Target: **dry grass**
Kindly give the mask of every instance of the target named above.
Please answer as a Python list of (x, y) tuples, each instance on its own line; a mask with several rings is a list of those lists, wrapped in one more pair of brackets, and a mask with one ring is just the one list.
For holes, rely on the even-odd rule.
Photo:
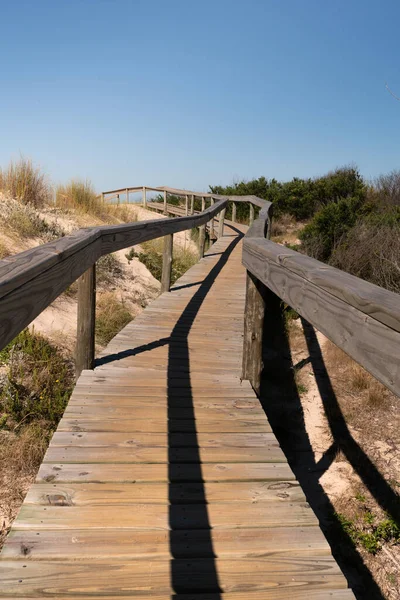
[(96, 340), (102, 345), (107, 345), (115, 335), (125, 327), (132, 319), (132, 315), (124, 303), (120, 301), (115, 293), (111, 292), (106, 292), (98, 296), (96, 310)]
[[(392, 396), (388, 389), (344, 352), (331, 342), (327, 341), (324, 348), (324, 355), (329, 366), (329, 373), (340, 390), (341, 395), (346, 395), (354, 398), (357, 394), (357, 404), (352, 411), (352, 423), (356, 425), (359, 420), (364, 420), (363, 411), (374, 411), (378, 408), (384, 409)], [(360, 406), (364, 407), (362, 411), (359, 410)], [(349, 400), (347, 404), (352, 404)]]
[(11, 254), (4, 242), (0, 241), (0, 260), (5, 258)]
[(296, 221), (293, 216), (286, 213), (284, 213), (275, 218), (272, 219), (271, 236), (275, 237), (280, 236), (286, 233), (290, 229), (294, 229), (297, 225)]
[(12, 162), (4, 169), (0, 169), (0, 190), (5, 194), (25, 204), (30, 204), (36, 208), (40, 208), (50, 201), (51, 194), (51, 190), (46, 176), (28, 159), (22, 158), (17, 162)]
[(83, 213), (87, 213), (96, 216), (101, 217), (105, 211), (101, 200), (97, 195), (91, 182), (88, 181), (72, 180), (67, 184), (58, 186), (56, 192), (56, 206), (65, 210), (73, 210)]
[(126, 204), (104, 204), (104, 210), (108, 216), (118, 221), (126, 223), (133, 223), (138, 221), (138, 217), (137, 212), (133, 206)]

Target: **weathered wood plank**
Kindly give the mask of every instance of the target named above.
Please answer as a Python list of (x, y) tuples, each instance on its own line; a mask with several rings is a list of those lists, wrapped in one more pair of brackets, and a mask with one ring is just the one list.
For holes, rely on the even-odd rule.
[[(171, 589), (171, 561), (119, 561), (118, 563), (101, 560), (95, 562), (73, 561), (69, 562), (59, 561), (0, 561), (0, 578), (3, 583), (3, 593), (19, 597), (30, 594), (43, 595), (56, 594), (75, 597), (80, 593), (92, 596), (97, 593), (103, 595), (118, 594), (121, 589), (125, 594), (132, 592), (142, 594), (182, 592), (187, 593), (216, 591), (217, 585), (224, 592), (239, 592), (244, 590), (259, 591), (277, 587), (287, 589), (291, 596), (296, 587), (327, 590), (345, 588), (346, 583), (335, 562), (331, 557), (317, 557), (283, 558), (223, 560), (199, 559), (190, 561), (179, 559), (174, 560), (172, 565), (174, 581)], [(218, 573), (218, 584), (215, 578), (215, 569)]]
[(318, 526), (309, 527), (285, 527), (230, 530), (216, 530), (212, 532), (212, 548), (209, 542), (209, 532), (202, 530), (179, 530), (171, 532), (159, 530), (135, 531), (122, 529), (60, 530), (15, 530), (10, 535), (3, 555), (4, 559), (38, 560), (99, 559), (134, 559), (157, 560), (170, 558), (170, 541), (174, 548), (174, 557), (181, 558), (211, 557), (212, 553), (219, 558), (264, 558), (270, 556), (298, 557), (313, 556), (317, 553), (329, 557), (330, 549)]
[[(192, 465), (180, 464), (173, 464), (169, 466), (165, 464), (92, 464), (85, 463), (77, 464), (64, 464), (42, 463), (37, 476), (37, 482), (95, 482), (108, 483), (117, 482), (121, 483), (154, 482), (182, 482), (198, 482), (198, 471), (193, 469)], [(295, 477), (287, 463), (230, 463), (210, 464), (206, 463), (201, 466), (202, 479), (209, 482), (244, 481), (294, 481)]]
[(76, 483), (72, 484), (48, 483), (34, 484), (29, 491), (25, 499), (25, 504), (30, 504), (78, 506), (84, 505), (93, 506), (108, 504), (128, 504), (146, 502), (153, 504), (182, 503), (227, 503), (248, 501), (252, 503), (267, 502), (272, 503), (279, 502), (283, 503), (306, 502), (305, 497), (297, 481), (284, 481), (278, 480), (267, 482), (213, 482), (191, 483), (140, 483)]

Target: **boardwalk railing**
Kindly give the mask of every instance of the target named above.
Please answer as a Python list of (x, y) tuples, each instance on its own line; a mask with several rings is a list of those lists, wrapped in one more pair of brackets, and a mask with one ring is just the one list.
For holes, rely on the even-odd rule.
[[(187, 215), (166, 220), (159, 219), (130, 224), (82, 229), (71, 235), (0, 261), (0, 349), (8, 343), (72, 283), (79, 278), (76, 368), (78, 376), (83, 369), (92, 369), (94, 362), (95, 291), (95, 263), (101, 256), (159, 237), (164, 237), (162, 291), (169, 290), (171, 273), (173, 234), (196, 227), (200, 227), (199, 256), (203, 256), (206, 224), (219, 215), (219, 238), (223, 233), (224, 219), (228, 201), (233, 203), (232, 215), (236, 213), (236, 202), (247, 202), (250, 206), (249, 222), (250, 227), (244, 239), (243, 262), (247, 270), (245, 322), (242, 378), (250, 381), (255, 389), (259, 390), (262, 367), (262, 335), (265, 310), (276, 296), (288, 304), (396, 394), (400, 396), (400, 368), (397, 358), (400, 354), (400, 307), (399, 296), (320, 262), (274, 243), (269, 240), (272, 207), (270, 203), (254, 196), (223, 196), (165, 187), (145, 187), (141, 186), (103, 192), (104, 202), (125, 193), (128, 200), (130, 192), (142, 192), (145, 205), (147, 191), (156, 191), (164, 195), (164, 212), (167, 213), (167, 194), (184, 197)], [(202, 211), (194, 215), (194, 200), (197, 196), (202, 199)], [(261, 209), (257, 218), (253, 223), (255, 206)], [(211, 202), (209, 208), (205, 208), (207, 200)]]
[(245, 333), (243, 363), (243, 378), (250, 380), (254, 388), (259, 389), (262, 367), (262, 327), (265, 311), (272, 307), (277, 296), (291, 307), (392, 391), (400, 397), (400, 298), (398, 294), (389, 291), (268, 240), (265, 235), (270, 217), (267, 205), (245, 236), (243, 248), (243, 263), (247, 270), (247, 301), (245, 315)]
[[(83, 369), (92, 369), (94, 364), (95, 296), (96, 277), (95, 270), (95, 263), (101, 256), (160, 237), (164, 237), (164, 245), (162, 283), (162, 291), (169, 290), (171, 273), (173, 234), (196, 227), (200, 227), (199, 246), (199, 256), (202, 257), (204, 252), (205, 228), (208, 221), (212, 223), (215, 216), (219, 215), (219, 238), (223, 233), (224, 217), (229, 197), (204, 194), (204, 209), (201, 213), (168, 219), (158, 219), (129, 224), (97, 227), (82, 229), (73, 234), (5, 259), (0, 262), (0, 349), (4, 348), (13, 338), (29, 324), (78, 278), (78, 311), (76, 361), (77, 377)], [(166, 192), (194, 197), (192, 192), (167, 188), (151, 188), (158, 191), (162, 190)], [(242, 202), (251, 201), (252, 197), (241, 197), (236, 200)], [(210, 200), (211, 206), (205, 208), (206, 198)], [(128, 190), (144, 189), (141, 187)]]

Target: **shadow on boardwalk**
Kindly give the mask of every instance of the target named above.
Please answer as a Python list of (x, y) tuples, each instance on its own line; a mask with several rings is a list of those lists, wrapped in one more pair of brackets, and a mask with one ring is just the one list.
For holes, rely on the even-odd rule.
[(314, 329), (308, 322), (302, 321), (310, 356), (307, 362), (311, 362), (331, 430), (334, 439), (333, 446), (325, 454), (319, 462), (315, 461), (310, 441), (305, 426), (303, 410), (294, 377), (294, 372), (284, 319), (278, 298), (271, 295), (268, 300), (269, 304), (264, 327), (264, 367), (260, 397), (266, 414), (294, 473), (307, 497), (309, 503), (318, 518), (322, 529), (331, 547), (333, 555), (341, 568), (358, 600), (384, 600), (383, 595), (351, 539), (343, 530), (334, 508), (319, 481), (324, 472), (328, 469), (336, 454), (336, 449), (341, 449), (361, 478), (381, 505), (392, 515), (397, 514), (398, 506), (394, 501), (393, 492), (381, 475), (352, 437), (345, 423), (332, 387)]
[[(242, 236), (236, 236), (196, 291), (179, 317), (171, 334), (169, 343), (168, 366), (168, 412), (169, 434), (170, 528), (171, 574), (172, 589), (177, 593), (190, 593), (190, 580), (196, 580), (196, 593), (205, 592), (214, 592), (213, 600), (221, 598), (222, 591), (219, 584), (211, 533), (199, 448), (190, 375), (190, 358), (188, 338), (191, 328), (200, 309), (215, 280), (227, 262), (232, 251), (240, 240)], [(185, 427), (187, 446), (198, 450), (190, 464), (190, 482), (196, 482), (196, 522), (202, 526), (202, 541), (197, 556), (193, 559), (193, 543), (187, 544), (192, 550), (189, 557), (182, 553), (182, 544), (175, 542), (175, 531), (183, 527), (186, 519), (185, 506), (177, 503), (172, 493), (174, 486), (182, 481), (174, 468), (172, 455), (172, 434), (177, 432), (178, 421), (173, 422), (171, 413), (176, 405), (176, 401), (188, 413), (189, 425)], [(189, 543), (194, 531), (189, 530), (185, 532)], [(173, 381), (180, 378), (180, 387), (175, 389)], [(183, 573), (182, 562), (177, 559), (186, 559)]]

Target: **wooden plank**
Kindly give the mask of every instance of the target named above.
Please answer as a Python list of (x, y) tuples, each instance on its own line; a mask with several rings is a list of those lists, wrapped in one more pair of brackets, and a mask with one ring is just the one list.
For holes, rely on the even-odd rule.
[[(121, 483), (156, 482), (198, 482), (198, 469), (194, 470), (190, 464), (173, 464), (169, 466), (165, 464), (92, 464), (85, 463), (77, 464), (64, 464), (42, 463), (38, 473), (36, 481), (49, 483), (64, 482), (95, 482), (108, 483), (117, 482)], [(244, 481), (274, 481), (278, 480), (289, 481), (295, 480), (293, 473), (287, 463), (230, 463), (210, 464), (206, 463), (201, 466), (202, 479), (209, 482)]]
[(235, 448), (228, 446), (221, 448), (200, 448), (191, 447), (181, 448), (151, 447), (119, 446), (97, 447), (69, 446), (61, 447), (50, 445), (43, 460), (47, 462), (62, 463), (79, 463), (83, 462), (94, 463), (186, 463), (199, 463), (199, 456), (202, 463), (234, 463), (241, 462), (245, 463), (280, 462), (286, 462), (286, 458), (276, 440), (262, 448), (252, 447), (248, 448), (244, 447)]
[(152, 504), (183, 503), (227, 503), (247, 501), (253, 503), (266, 502), (270, 503), (306, 502), (305, 497), (297, 481), (284, 481), (278, 480), (267, 482), (233, 482), (169, 483), (138, 483), (132, 484), (122, 483), (76, 483), (72, 484), (48, 483), (34, 484), (30, 489), (25, 499), (25, 504), (33, 504), (69, 506), (94, 506), (106, 504), (129, 504), (147, 501)]
[(192, 434), (182, 433), (138, 433), (132, 434), (101, 432), (65, 432), (57, 430), (51, 441), (51, 447), (61, 446), (65, 447), (69, 445), (87, 447), (144, 447), (189, 447), (195, 445), (204, 448), (245, 447), (247, 448), (256, 447), (264, 448), (272, 444), (278, 444), (274, 434), (270, 433), (224, 433), (218, 432), (214, 434), (197, 433), (195, 441)]
[[(193, 419), (164, 420), (142, 419), (136, 419), (128, 412), (125, 419), (98, 418), (90, 416), (83, 418), (69, 418), (64, 416), (58, 427), (58, 431), (70, 431), (123, 432), (128, 432), (132, 434), (136, 432), (148, 432), (161, 433), (168, 432), (172, 433), (177, 432), (193, 432)], [(198, 434), (203, 432), (210, 433), (222, 432), (229, 433), (240, 433), (271, 432), (271, 427), (266, 419), (249, 421), (242, 418), (238, 418), (227, 421), (220, 419), (207, 420), (203, 419), (196, 422), (196, 430)]]
[[(294, 600), (354, 600), (354, 596), (351, 590), (347, 589), (310, 589), (309, 586), (297, 586), (290, 588), (290, 598)], [(275, 587), (272, 589), (253, 592), (243, 592), (224, 593), (223, 600), (288, 600), (288, 591), (286, 587), (281, 589)], [(191, 594), (174, 594), (173, 595), (174, 600), (221, 600), (221, 593), (196, 593), (195, 597)], [(136, 593), (132, 595), (124, 593), (124, 598), (130, 600), (148, 600), (149, 596), (145, 591), (144, 595)], [(152, 600), (171, 600), (171, 596), (169, 592), (164, 594), (154, 593), (151, 596)], [(94, 596), (90, 593), (90, 600), (115, 600), (115, 595), (109, 596)], [(88, 596), (74, 593), (73, 600), (87, 600)], [(53, 600), (65, 600), (66, 596), (52, 595)], [(2, 595), (0, 590), (0, 596), (5, 600), (15, 600), (15, 596), (11, 597)], [(44, 597), (35, 595), (35, 600), (48, 600), (49, 596)], [(303, 587), (306, 587), (305, 592)]]
[[(180, 592), (185, 593), (217, 591), (218, 587), (222, 592), (239, 592), (244, 590), (259, 591), (278, 587), (286, 589), (292, 598), (293, 588), (330, 589), (346, 588), (347, 584), (333, 558), (319, 556), (313, 557), (301, 557), (294, 559), (282, 557), (251, 560), (198, 559), (190, 561), (176, 558), (171, 566), (170, 561), (130, 561), (108, 562), (104, 560), (92, 561), (52, 561), (0, 561), (0, 578), (3, 584), (2, 593), (16, 596), (56, 594), (75, 597), (80, 593), (92, 596), (97, 593), (103, 595), (119, 593), (122, 589), (125, 595), (131, 592), (142, 594)], [(171, 583), (171, 568), (174, 576)], [(218, 583), (215, 579), (218, 572)]]
[(158, 560), (171, 558), (170, 547), (173, 546), (175, 558), (209, 557), (213, 555), (219, 558), (264, 558), (270, 556), (299, 557), (321, 555), (330, 556), (330, 549), (318, 526), (317, 527), (286, 527), (231, 530), (212, 530), (212, 544), (210, 544), (210, 533), (206, 530), (177, 530), (172, 532), (156, 530), (142, 531), (104, 529), (68, 530), (13, 530), (8, 539), (3, 552), (3, 559), (40, 560), (130, 559)]
[(273, 510), (266, 509), (264, 504), (242, 503), (231, 503), (228, 511), (226, 504), (208, 504), (206, 511), (202, 504), (172, 505), (152, 504), (146, 502), (141, 504), (119, 505), (116, 511), (111, 504), (98, 505), (94, 511), (92, 506), (43, 506), (23, 504), (13, 525), (14, 530), (31, 528), (44, 529), (85, 529), (89, 528), (160, 529), (189, 529), (228, 528), (275, 527), (283, 524), (293, 527), (304, 527), (318, 524), (316, 517), (308, 504), (304, 502), (283, 503), (279, 502), (274, 504)]

